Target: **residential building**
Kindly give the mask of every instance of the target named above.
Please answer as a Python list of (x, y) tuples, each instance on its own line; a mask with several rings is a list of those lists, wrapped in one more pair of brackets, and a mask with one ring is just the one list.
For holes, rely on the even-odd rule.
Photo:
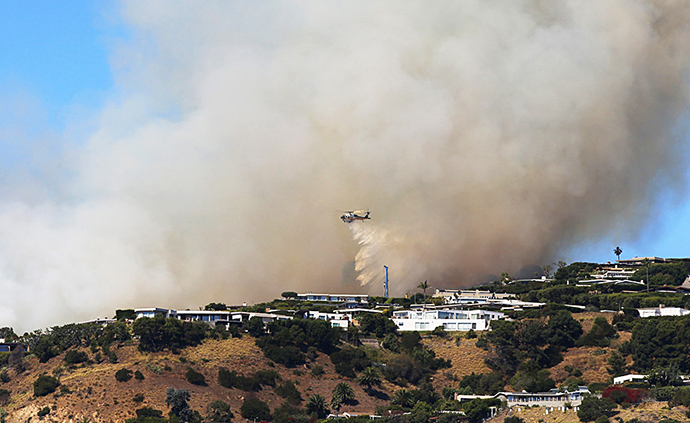
[(500, 392), (492, 396), (472, 395), (462, 395), (456, 394), (454, 398), (458, 401), (469, 401), (476, 398), (486, 399), (491, 398), (495, 398), (507, 403), (508, 407), (520, 406), (524, 407), (531, 406), (552, 407), (561, 408), (568, 404), (573, 407), (579, 406), (586, 394), (591, 394), (587, 386), (579, 386), (577, 390), (572, 392), (566, 391), (561, 392), (557, 388), (547, 392), (530, 393), (526, 392)]
[(138, 318), (144, 317), (153, 318), (159, 315), (165, 318), (174, 317), (176, 316), (176, 311), (174, 310), (162, 308), (154, 307), (148, 308), (138, 308), (134, 310)]
[(435, 298), (442, 298), (445, 304), (481, 303), (486, 303), (492, 300), (515, 298), (515, 295), (503, 293), (494, 293), (489, 291), (479, 290), (461, 290), (437, 289), (435, 293), (432, 297)]
[(348, 328), (351, 322), (350, 316), (340, 313), (330, 313), (315, 311), (308, 311), (308, 317), (312, 319), (324, 320), (330, 323), (332, 327)]
[(464, 331), (475, 330), (480, 331), (489, 330), (491, 320), (501, 320), (506, 318), (505, 313), (482, 310), (402, 310), (393, 312), (393, 316), (391, 320), (397, 325), (399, 331), (432, 331), (438, 327), (442, 327), (447, 331)]
[(613, 379), (613, 383), (616, 384), (622, 384), (628, 382), (642, 382), (646, 380), (648, 376), (648, 375), (629, 374), (624, 376), (614, 377)]
[(368, 304), (369, 300), (369, 295), (363, 294), (323, 294), (308, 292), (309, 293), (297, 294), (296, 300), (318, 302), (330, 302), (347, 303)]
[(638, 312), (641, 318), (653, 317), (674, 316), (682, 316), (690, 314), (690, 310), (685, 309), (677, 307), (666, 307), (663, 305), (659, 305), (659, 307), (649, 308), (641, 308), (637, 309)]

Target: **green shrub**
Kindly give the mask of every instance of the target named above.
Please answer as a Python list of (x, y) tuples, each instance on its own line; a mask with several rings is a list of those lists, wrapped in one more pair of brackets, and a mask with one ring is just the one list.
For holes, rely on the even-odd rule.
[(145, 378), (142, 372), (138, 370), (134, 372), (134, 378), (137, 380), (144, 380)]
[(9, 401), (12, 392), (6, 389), (0, 389), (0, 406), (2, 406), (6, 405)]
[(49, 414), (50, 412), (50, 408), (47, 406), (38, 411), (37, 415), (38, 417), (42, 417)]
[(230, 405), (221, 400), (216, 400), (207, 405), (207, 413), (206, 420), (210, 422), (230, 422), (235, 417), (231, 410)]
[(257, 419), (255, 420), (271, 421), (270, 407), (264, 402), (256, 398), (247, 398), (243, 403), (240, 410), (241, 416), (247, 419), (252, 420)]
[(287, 400), (291, 404), (299, 404), (302, 400), (301, 394), (292, 381), (286, 381), (274, 389), (274, 392), (281, 397)]
[(34, 396), (37, 397), (44, 396), (54, 392), (60, 384), (57, 378), (43, 374), (37, 378), (33, 385), (34, 391)]
[(117, 381), (122, 382), (128, 382), (132, 377), (132, 371), (128, 369), (124, 368), (119, 370), (115, 373), (115, 377)]
[(149, 407), (142, 407), (144, 408), (137, 409), (136, 412), (137, 417), (125, 420), (126, 423), (167, 423), (168, 419), (164, 419), (162, 411), (157, 410)]
[(280, 380), (281, 378), (278, 372), (274, 370), (270, 369), (260, 370), (255, 373), (255, 377), (262, 386), (270, 386), (272, 387), (276, 385), (276, 380)]
[(0, 352), (0, 367), (2, 367), (7, 366), (9, 362), (10, 352)]
[(262, 389), (258, 379), (251, 377), (246, 377), (239, 375), (234, 371), (229, 371), (224, 368), (220, 368), (218, 374), (218, 382), (220, 385), (230, 389), (235, 388), (245, 391), (258, 391)]
[(313, 376), (318, 377), (324, 374), (325, 373), (323, 367), (319, 365), (315, 365), (311, 368), (311, 372)]
[(187, 371), (185, 375), (188, 382), (192, 384), (202, 386), (206, 386), (205, 376), (201, 373), (196, 371), (190, 367)]
[(89, 359), (86, 353), (82, 351), (73, 350), (69, 350), (65, 355), (64, 360), (67, 364), (77, 364), (85, 362)]

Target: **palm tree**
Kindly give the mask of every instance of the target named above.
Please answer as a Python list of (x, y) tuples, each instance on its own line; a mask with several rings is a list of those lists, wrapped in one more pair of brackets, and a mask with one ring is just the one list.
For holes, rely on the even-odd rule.
[(394, 395), (391, 401), (392, 404), (400, 406), (406, 408), (412, 408), (415, 402), (414, 400), (414, 396), (412, 392), (406, 389), (399, 389)]
[(315, 414), (318, 419), (322, 419), (326, 417), (329, 413), (329, 409), (325, 398), (318, 394), (312, 395), (314, 396), (309, 397), (305, 406), (306, 410), (310, 415)]
[(381, 386), (382, 381), (380, 371), (374, 367), (369, 366), (362, 371), (358, 378), (358, 383), (366, 389), (367, 393), (371, 394), (373, 386)]
[(427, 290), (429, 286), (427, 281), (425, 280), (424, 282), (420, 282), (420, 283), (418, 286), (418, 288), (423, 290), (424, 294), (424, 304), (426, 304), (426, 290)]
[(355, 397), (353, 388), (349, 384), (342, 382), (337, 384), (334, 388), (332, 392), (331, 407), (336, 410), (336, 415), (337, 415), (342, 405), (350, 403), (354, 401)]
[(620, 255), (623, 251), (622, 250), (618, 245), (613, 251), (616, 256), (617, 254), (617, 258), (619, 262), (620, 260)]

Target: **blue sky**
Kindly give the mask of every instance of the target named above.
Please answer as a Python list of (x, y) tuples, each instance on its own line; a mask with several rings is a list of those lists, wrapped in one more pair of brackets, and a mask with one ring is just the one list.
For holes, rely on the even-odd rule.
[[(45, 1), (20, 2), (3, 2), (0, 8), (0, 129), (1, 166), (20, 166), (27, 158), (33, 140), (48, 133), (55, 151), (59, 151), (66, 127), (77, 117), (83, 118), (97, 113), (113, 90), (113, 77), (109, 64), (109, 55), (118, 41), (126, 37), (127, 31), (117, 18), (116, 2), (82, 0), (65, 2)], [(652, 220), (646, 224), (635, 241), (606, 238), (600, 241), (578, 247), (563, 260), (605, 261), (614, 259), (613, 248), (619, 244), (623, 250), (623, 257), (650, 255), (669, 257), (690, 257), (690, 243), (688, 237), (690, 226), (690, 201), (664, 198), (660, 201)]]

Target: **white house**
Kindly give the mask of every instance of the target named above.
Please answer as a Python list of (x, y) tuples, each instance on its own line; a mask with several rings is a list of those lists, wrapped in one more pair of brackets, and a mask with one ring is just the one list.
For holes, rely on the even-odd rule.
[(346, 315), (339, 313), (329, 313), (317, 311), (308, 311), (308, 317), (312, 319), (324, 320), (330, 323), (331, 327), (335, 327), (348, 328), (351, 322), (350, 317)]
[(308, 293), (297, 294), (296, 300), (307, 301), (313, 301), (317, 302), (321, 301), (326, 302), (353, 303), (364, 304), (368, 304), (369, 299), (369, 295), (363, 294), (324, 294), (308, 292)]
[(186, 321), (202, 321), (207, 323), (212, 324), (218, 321), (229, 321), (231, 317), (231, 313), (228, 311), (204, 310), (177, 310), (176, 315), (178, 319)]
[(485, 303), (491, 300), (514, 298), (515, 294), (495, 293), (489, 291), (479, 290), (461, 290), (437, 289), (433, 297), (436, 298), (442, 298), (445, 304), (479, 303)]
[(463, 331), (476, 330), (483, 331), (489, 329), (491, 320), (501, 320), (506, 318), (505, 313), (481, 310), (403, 310), (393, 312), (393, 316), (391, 320), (397, 325), (399, 331), (431, 331), (438, 327), (442, 327), (447, 331)]
[(134, 310), (138, 318), (144, 317), (153, 318), (159, 315), (165, 318), (176, 317), (176, 311), (174, 310), (162, 308), (154, 307), (150, 307), (148, 308), (138, 308)]
[(616, 377), (613, 378), (613, 383), (616, 384), (622, 384), (628, 382), (634, 382), (638, 381), (641, 382), (646, 380), (647, 379), (647, 375), (630, 374), (622, 376)]
[(653, 308), (641, 308), (637, 310), (641, 318), (651, 317), (674, 316), (682, 316), (690, 314), (690, 310), (685, 309), (677, 307), (666, 307), (663, 305), (659, 305), (659, 307)]
[(532, 393), (524, 392), (500, 392), (492, 396), (470, 395), (455, 395), (456, 401), (466, 401), (478, 398), (484, 399), (491, 398), (496, 398), (507, 403), (507, 407), (522, 406), (564, 407), (568, 402), (570, 406), (576, 407), (580, 405), (584, 396), (591, 393), (586, 386), (579, 386), (578, 390), (571, 392), (565, 391), (560, 393), (557, 388), (547, 392)]

